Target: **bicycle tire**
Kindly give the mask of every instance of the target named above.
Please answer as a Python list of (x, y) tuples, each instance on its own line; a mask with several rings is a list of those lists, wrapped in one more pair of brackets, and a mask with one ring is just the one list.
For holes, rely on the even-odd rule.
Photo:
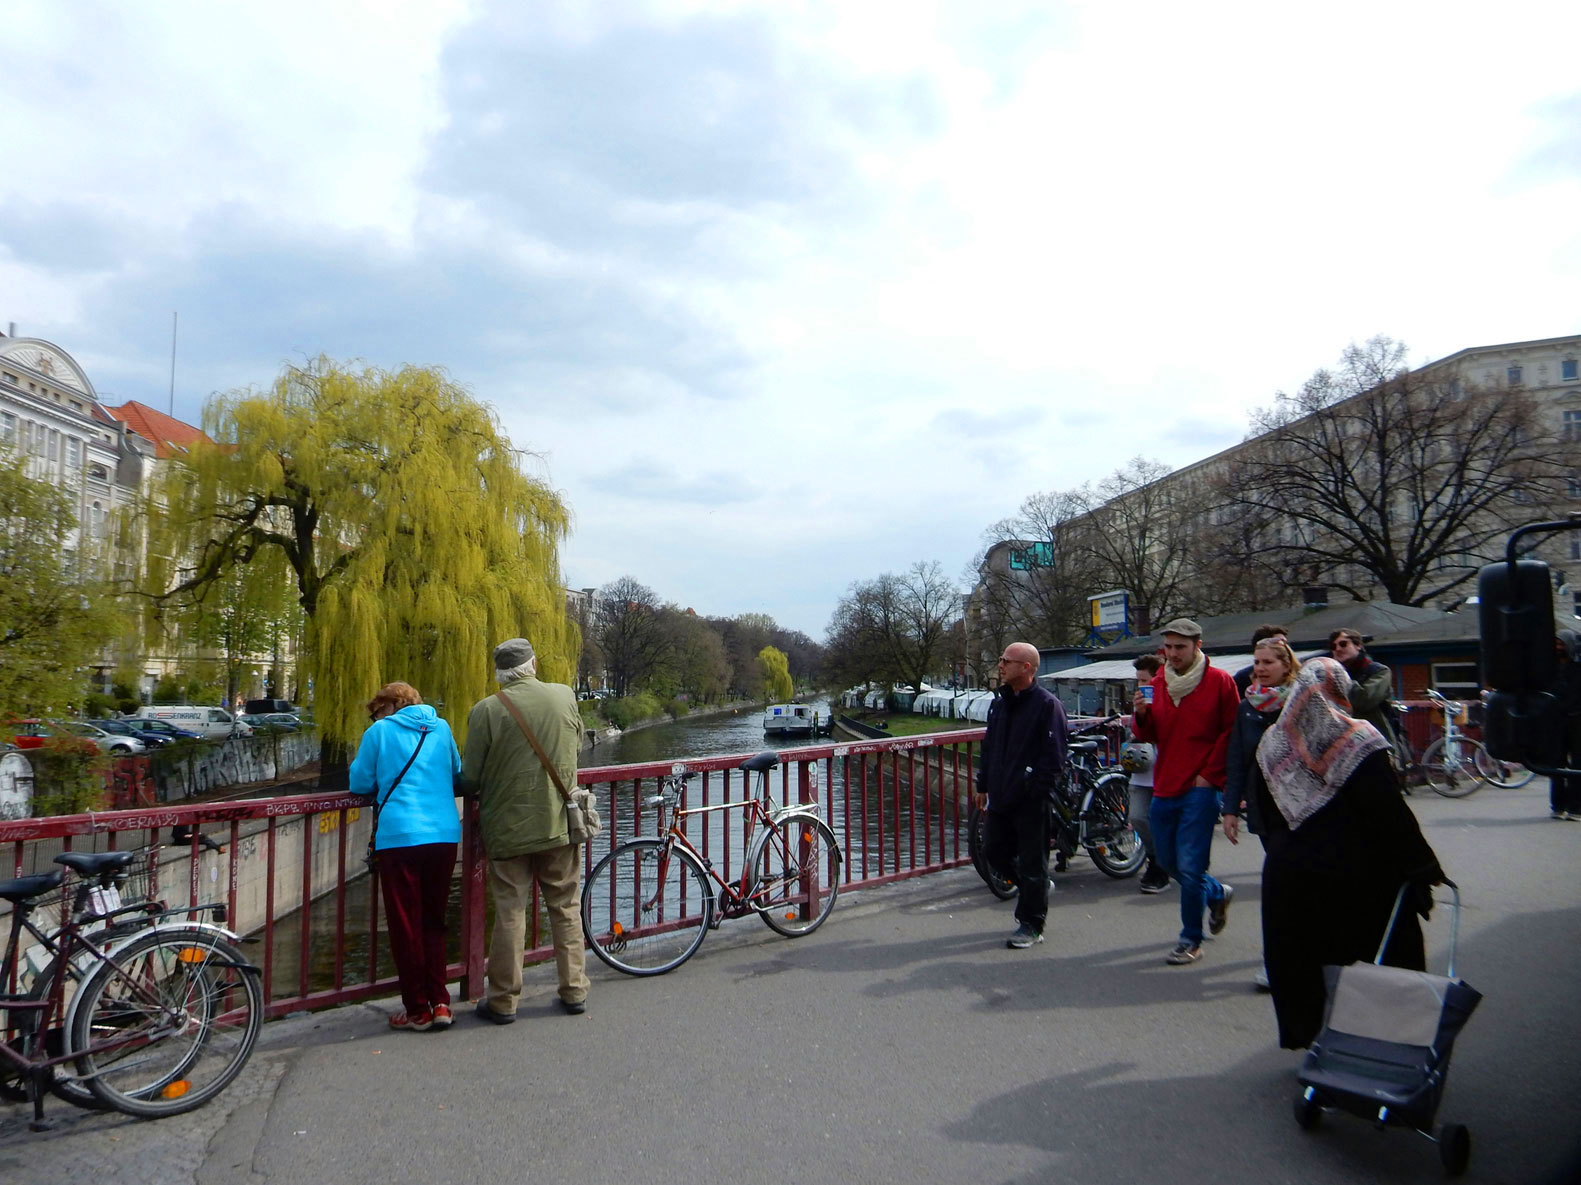
[(583, 888), (581, 911), (584, 936), (587, 944), (606, 965), (633, 976), (657, 976), (680, 966), (697, 951), (714, 919), (713, 891), (704, 869), (690, 854), (655, 837), (643, 837), (627, 841), (602, 858), (589, 875)]
[(794, 938), (810, 934), (821, 926), (832, 910), (839, 891), (843, 857), (832, 830), (821, 818), (807, 812), (782, 817), (758, 835), (753, 856), (755, 883), (746, 898), (768, 926), (781, 935)]
[(1084, 814), (1081, 838), (1089, 856), (1102, 873), (1114, 879), (1127, 879), (1135, 875), (1145, 862), (1146, 850), (1141, 837), (1129, 820), (1129, 778), (1125, 773), (1109, 772), (1098, 777), (1092, 789), (1090, 803)]
[(1504, 789), (1519, 789), (1530, 783), (1535, 777), (1534, 770), (1515, 763), (1506, 762), (1494, 757), (1487, 750), (1483, 744), (1478, 748), (1474, 759), (1478, 772), (1489, 785)]
[[(117, 1111), (140, 1118), (157, 1118), (188, 1112), (211, 1100), (239, 1074), (252, 1053), (262, 1021), (263, 999), (259, 972), (229, 941), (210, 933), (154, 931), (134, 939), (86, 977), (71, 1025), (70, 1049), (77, 1052), (77, 1068), (95, 1094)], [(122, 1042), (94, 1052), (95, 1043)]]
[(973, 802), (968, 811), (968, 850), (973, 866), (994, 896), (1000, 900), (1010, 900), (1018, 895), (1018, 887), (1014, 882), (996, 874), (988, 864), (986, 854), (987, 813), (981, 810)]
[(1435, 792), (1447, 798), (1461, 798), (1469, 796), (1482, 786), (1483, 780), (1475, 761), (1475, 750), (1481, 748), (1480, 743), (1464, 737), (1456, 737), (1454, 760), (1446, 759), (1445, 737), (1432, 743), (1424, 753), (1421, 765), (1426, 783)]

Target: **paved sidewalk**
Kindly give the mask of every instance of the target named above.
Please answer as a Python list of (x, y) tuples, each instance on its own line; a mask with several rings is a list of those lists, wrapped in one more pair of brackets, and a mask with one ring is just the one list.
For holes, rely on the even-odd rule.
[[(22, 1108), (0, 1108), (0, 1180), (96, 1178), (116, 1182), (465, 1182), (695, 1180), (808, 1185), (839, 1182), (1166, 1182), (1170, 1185), (1312, 1185), (1441, 1180), (1435, 1147), (1415, 1136), (1334, 1116), (1315, 1134), (1300, 1133), (1290, 1116), (1298, 1054), (1275, 1049), (1271, 1005), (1249, 983), (1259, 960), (1258, 845), (1215, 842), (1214, 870), (1239, 889), (1227, 929), (1193, 968), (1162, 964), (1179, 922), (1173, 894), (1146, 897), (1079, 860), (1058, 882), (1046, 943), (1019, 953), (1003, 947), (1014, 920), (968, 870), (846, 896), (818, 934), (790, 942), (751, 920), (726, 923), (682, 970), (651, 980), (628, 979), (596, 965), (588, 1015), (566, 1018), (553, 1003), (551, 969), (533, 967), (518, 1024), (495, 1029), (461, 1012), (448, 1034), (393, 1034), (382, 1024), (394, 1001), (275, 1023), (240, 1081), (205, 1110), (154, 1124), (53, 1108), (60, 1130), (30, 1136)], [(1460, 802), (1420, 794), (1410, 801), (1467, 902), (1459, 970), (1488, 997), (1459, 1042), (1441, 1118), (1469, 1124), (1475, 1141), (1469, 1180), (1520, 1185), (1557, 1180), (1581, 1150), (1575, 1102), (1581, 1090), (1575, 975), (1581, 940), (1581, 823), (1548, 822), (1544, 782), (1520, 791), (1487, 790)], [(1430, 952), (1443, 953), (1448, 910), (1438, 910), (1429, 932)]]

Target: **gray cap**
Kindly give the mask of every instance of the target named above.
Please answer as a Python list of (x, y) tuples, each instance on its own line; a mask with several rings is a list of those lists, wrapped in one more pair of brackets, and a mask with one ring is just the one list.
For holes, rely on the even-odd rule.
[(530, 642), (524, 638), (514, 638), (503, 642), (496, 646), (493, 652), (494, 666), (496, 670), (507, 671), (522, 665), (535, 657), (535, 652)]
[(1180, 617), (1167, 622), (1158, 632), (1162, 634), (1173, 634), (1189, 638), (1200, 639), (1202, 635), (1201, 627), (1194, 621), (1188, 618)]

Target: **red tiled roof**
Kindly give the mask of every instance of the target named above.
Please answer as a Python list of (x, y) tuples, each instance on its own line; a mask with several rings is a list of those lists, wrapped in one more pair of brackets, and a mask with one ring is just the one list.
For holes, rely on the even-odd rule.
[(118, 407), (107, 408), (110, 414), (128, 425), (131, 429), (154, 443), (156, 457), (164, 460), (185, 452), (195, 442), (207, 439), (202, 430), (138, 402), (130, 401)]

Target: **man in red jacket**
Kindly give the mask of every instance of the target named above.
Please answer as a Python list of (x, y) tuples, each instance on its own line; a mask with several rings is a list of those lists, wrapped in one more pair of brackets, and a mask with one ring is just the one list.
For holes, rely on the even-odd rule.
[(1211, 664), (1201, 650), (1201, 628), (1191, 619), (1177, 618), (1161, 627), (1165, 665), (1154, 678), (1151, 704), (1138, 689), (1133, 701), (1133, 731), (1139, 740), (1154, 743), (1157, 753), (1150, 820), (1156, 858), (1179, 883), (1182, 926), (1177, 946), (1165, 957), (1170, 965), (1188, 965), (1201, 959), (1204, 906), (1209, 911), (1208, 931), (1217, 935), (1224, 927), (1234, 891), (1206, 873), (1221, 791), (1225, 781), (1227, 746), (1240, 698), (1231, 674)]

